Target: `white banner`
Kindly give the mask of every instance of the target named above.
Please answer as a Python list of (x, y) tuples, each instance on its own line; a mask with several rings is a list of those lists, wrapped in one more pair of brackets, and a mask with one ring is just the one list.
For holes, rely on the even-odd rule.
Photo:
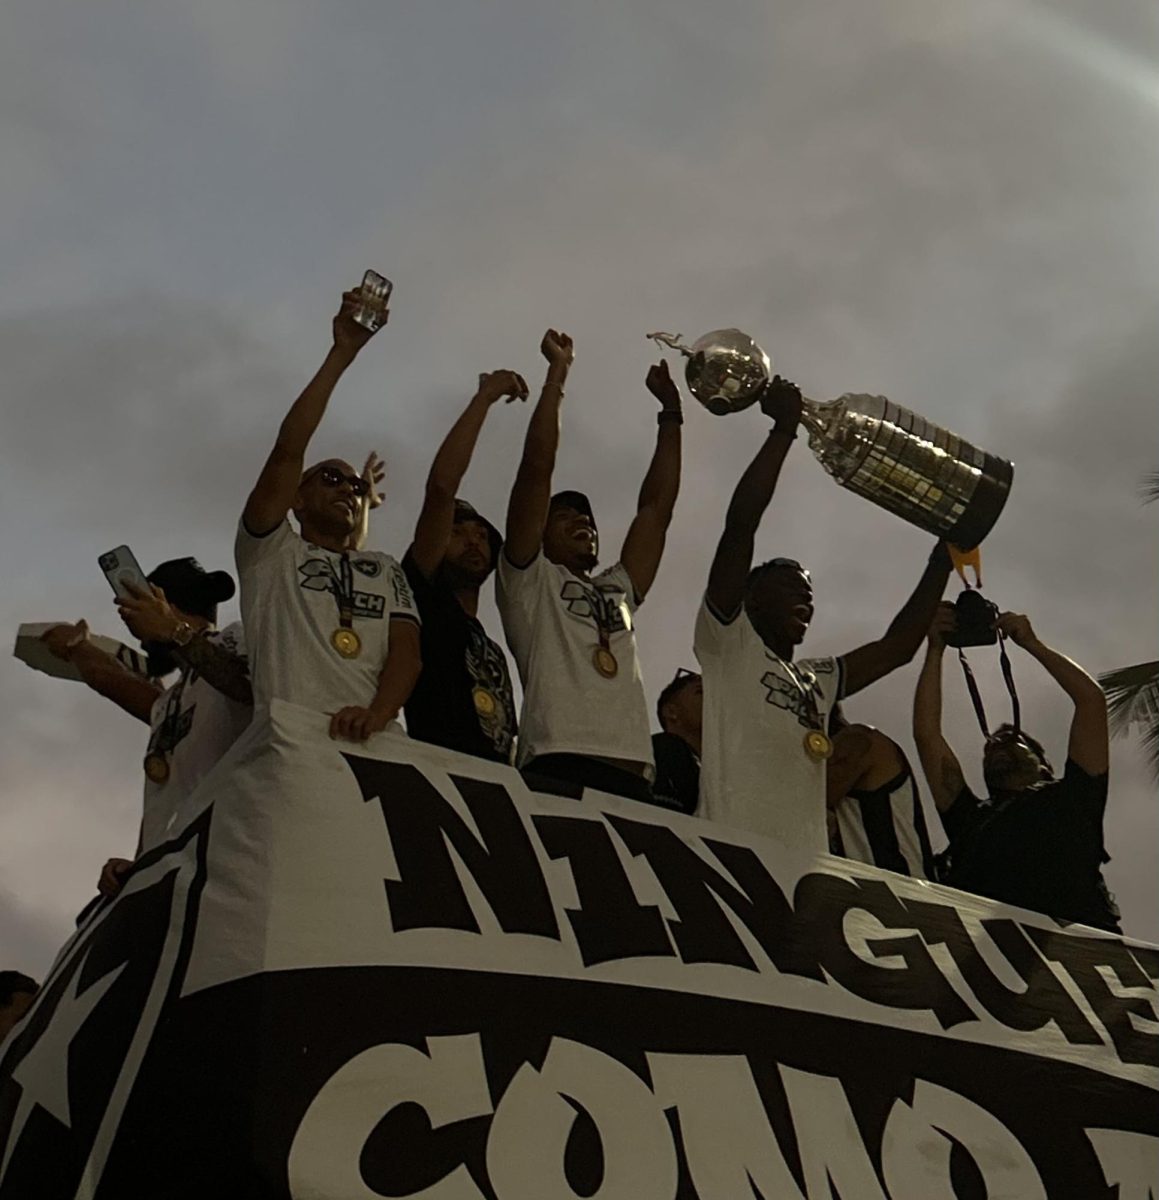
[(384, 734), (357, 749), (328, 740), (325, 717), (280, 703), (263, 713), (192, 798), (179, 837), (140, 860), (120, 897), (93, 913), (62, 952), (35, 1006), (0, 1056), (0, 1199), (87, 1197), (472, 1198), (779, 1200), (1025, 1200), (1060, 1197), (1153, 1200), (1159, 1193), (1159, 950), (829, 856), (798, 861), (769, 841), (667, 811), (589, 791), (579, 800), (530, 791), (515, 771)]

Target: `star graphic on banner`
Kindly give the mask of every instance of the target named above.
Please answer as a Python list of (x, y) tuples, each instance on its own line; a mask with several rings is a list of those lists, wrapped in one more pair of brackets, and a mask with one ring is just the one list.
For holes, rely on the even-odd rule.
[(71, 1114), (68, 1083), (69, 1048), (74, 1038), (87, 1021), (91, 1013), (128, 964), (123, 963), (90, 986), (81, 996), (76, 992), (83, 972), (83, 964), (77, 967), (67, 992), (61, 998), (41, 1035), (10, 1077), (21, 1086), (22, 1091), (10, 1129), (6, 1153), (0, 1167), (0, 1182), (4, 1176), (13, 1151), (19, 1141), (25, 1125), (34, 1107), (38, 1105), (71, 1130)]

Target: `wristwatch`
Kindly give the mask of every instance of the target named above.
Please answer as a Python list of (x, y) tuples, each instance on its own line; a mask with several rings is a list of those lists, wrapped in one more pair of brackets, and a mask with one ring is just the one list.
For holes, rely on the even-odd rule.
[(187, 621), (179, 620), (176, 625), (169, 640), (173, 644), (179, 647), (185, 647), (190, 643), (195, 635), (196, 631)]

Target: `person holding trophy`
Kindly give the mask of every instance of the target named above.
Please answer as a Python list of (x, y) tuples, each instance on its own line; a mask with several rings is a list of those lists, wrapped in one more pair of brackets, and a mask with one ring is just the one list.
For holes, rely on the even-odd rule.
[[(689, 349), (667, 334), (649, 335), (689, 355), (686, 377), (694, 396), (712, 412), (723, 415), (757, 403), (774, 426), (734, 491), (696, 624), (694, 650), (702, 667), (704, 696), (700, 816), (772, 837), (794, 851), (819, 854), (827, 848), (826, 761), (833, 752), (827, 721), (835, 702), (866, 687), (914, 657), (945, 588), (952, 564), (946, 544), (940, 536), (917, 586), (881, 638), (840, 656), (794, 660), (813, 617), (813, 589), (809, 570), (794, 558), (777, 557), (752, 568), (755, 533), (774, 493), (781, 467), (802, 423), (810, 430), (810, 445), (830, 470), (822, 451), (836, 450), (837, 480), (930, 531), (966, 528), (972, 546), (998, 514), (1010, 479), (999, 459), (993, 484), (982, 468), (957, 472), (958, 462), (943, 450), (926, 455), (928, 439), (954, 437), (881, 399), (875, 406), (849, 396), (826, 407), (804, 400), (795, 384), (770, 374), (770, 359), (751, 338), (735, 329), (708, 334)], [(929, 460), (938, 472), (949, 466), (927, 504), (914, 502), (897, 482)], [(883, 469), (891, 487), (873, 486)]]
[(499, 613), (525, 690), (517, 764), (535, 780), (562, 781), (570, 791), (587, 786), (649, 802), (653, 770), (649, 714), (637, 657), (635, 615), (658, 570), (679, 486), (682, 412), (679, 393), (664, 364), (651, 367), (646, 384), (660, 405), (656, 446), (618, 562), (598, 573), (599, 539), (591, 502), (578, 491), (551, 492), (560, 428), (561, 401), (573, 358), (572, 338), (550, 329), (540, 348), (548, 363), (547, 379), (530, 422), (507, 513), (506, 536), (496, 578)]

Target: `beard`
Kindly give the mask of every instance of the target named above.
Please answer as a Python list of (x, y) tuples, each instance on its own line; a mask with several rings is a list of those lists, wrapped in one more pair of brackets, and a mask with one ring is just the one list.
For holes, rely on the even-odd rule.
[(492, 569), (489, 563), (476, 567), (467, 566), (460, 561), (451, 561), (444, 559), (441, 569), (443, 581), (452, 591), (478, 590), (490, 574)]

